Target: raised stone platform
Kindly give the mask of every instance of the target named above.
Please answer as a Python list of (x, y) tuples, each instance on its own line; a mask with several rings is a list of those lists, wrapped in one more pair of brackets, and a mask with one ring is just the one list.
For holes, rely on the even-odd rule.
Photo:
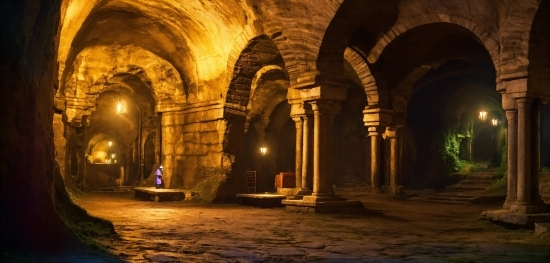
[(185, 199), (185, 194), (183, 190), (177, 189), (157, 189), (154, 187), (140, 187), (132, 189), (135, 191), (134, 197), (140, 199), (157, 202), (168, 201), (180, 201)]
[(286, 206), (286, 212), (311, 213), (324, 213), (328, 214), (339, 213), (360, 213), (365, 211), (363, 204), (358, 200), (349, 200), (342, 198), (330, 199), (332, 198), (318, 198), (314, 196), (304, 196), (303, 199), (288, 199), (282, 200), (282, 204)]
[(509, 210), (490, 210), (488, 211), (483, 211), (481, 215), (484, 218), (498, 224), (511, 225), (523, 228), (531, 229), (535, 229), (535, 223), (550, 223), (550, 213), (528, 214), (513, 213)]
[(262, 194), (238, 194), (235, 196), (239, 199), (239, 204), (259, 207), (263, 208), (274, 207), (281, 207), (284, 205), (280, 202), (287, 197), (285, 196), (287, 195), (268, 193)]

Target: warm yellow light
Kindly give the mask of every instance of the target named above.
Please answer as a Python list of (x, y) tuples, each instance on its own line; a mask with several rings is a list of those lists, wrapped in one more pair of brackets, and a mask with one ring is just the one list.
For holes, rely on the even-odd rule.
[(267, 152), (267, 148), (266, 147), (262, 147), (261, 146), (260, 151), (263, 157)]
[(113, 153), (111, 156), (112, 160), (113, 159), (115, 158), (115, 154)]
[(485, 121), (487, 118), (487, 112), (483, 110), (482, 109), (479, 113), (479, 118), (483, 121)]
[(109, 140), (108, 145), (110, 148), (112, 146), (112, 142), (113, 141)]
[(492, 119), (492, 124), (493, 126), (497, 126), (498, 124), (498, 120), (496, 119)]
[(127, 112), (126, 106), (126, 102), (125, 101), (120, 99), (120, 97), (119, 97), (117, 102), (116, 109), (116, 115), (120, 115)]

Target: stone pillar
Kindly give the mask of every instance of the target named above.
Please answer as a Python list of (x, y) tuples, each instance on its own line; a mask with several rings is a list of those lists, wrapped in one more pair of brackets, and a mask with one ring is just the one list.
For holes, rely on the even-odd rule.
[(386, 127), (391, 121), (393, 117), (393, 113), (391, 110), (387, 110), (378, 108), (368, 108), (363, 111), (364, 115), (364, 122), (368, 129), (368, 134), (371, 138), (371, 157), (370, 178), (366, 181), (370, 181), (370, 186), (367, 192), (375, 194), (380, 194), (380, 170), (381, 164), (380, 145), (381, 135)]
[[(533, 153), (537, 154), (537, 146), (534, 146), (534, 143), (539, 143), (538, 138), (539, 130), (533, 131), (534, 126), (539, 126), (532, 119), (536, 114), (532, 114), (532, 109), (533, 99), (527, 98), (518, 98), (516, 101), (518, 109), (518, 116), (517, 171), (517, 199), (515, 203), (510, 209), (513, 213), (528, 214), (540, 213), (546, 211), (547, 206), (540, 202), (538, 195), (538, 187), (533, 187), (533, 184), (538, 184), (538, 176), (533, 176), (535, 170), (539, 170), (533, 165), (538, 165), (539, 161), (533, 161), (533, 157), (538, 159), (538, 156), (533, 156)], [(536, 106), (534, 112), (538, 111)], [(537, 193), (533, 192), (537, 189)]]
[[(161, 155), (162, 153), (162, 149), (161, 151), (162, 145), (162, 112), (161, 112), (159, 113), (158, 114), (158, 125), (156, 129), (155, 148), (155, 164), (156, 164), (160, 165), (162, 161)], [(156, 167), (152, 168), (154, 169), (158, 168)]]
[(330, 167), (330, 163), (329, 134), (329, 114), (332, 114), (331, 110), (333, 109), (333, 101), (325, 100), (315, 100), (310, 102), (314, 113), (314, 123), (313, 136), (314, 140), (313, 155), (313, 189), (311, 197), (304, 197), (304, 201), (312, 201), (316, 202), (320, 200), (330, 200), (337, 199), (332, 190), (331, 180), (329, 171)]
[(302, 185), (302, 161), (303, 153), (302, 155), (303, 149), (303, 121), (301, 117), (297, 116), (291, 118), (295, 121), (296, 133), (295, 158), (295, 168), (296, 188), (297, 192), (301, 191)]
[(467, 138), (466, 136), (467, 148), (467, 159), (468, 161), (472, 161), (473, 160), (472, 141), (473, 141), (472, 137), (468, 136)]
[[(184, 154), (184, 149), (183, 145), (184, 140), (183, 136), (184, 132), (183, 129), (184, 125), (184, 113), (181, 111), (168, 111), (162, 113), (161, 126), (161, 164), (164, 168), (163, 176), (163, 180), (166, 188), (176, 187), (180, 186), (184, 183), (182, 175), (184, 168), (178, 166), (178, 160), (181, 164), (181, 160)], [(190, 145), (191, 148), (197, 149), (192, 153), (200, 153), (200, 140)]]
[(531, 131), (532, 149), (531, 158), (532, 162), (531, 179), (531, 196), (530, 198), (534, 204), (536, 204), (541, 202), (539, 190), (539, 175), (541, 167), (540, 166), (540, 113), (542, 106), (540, 100), (535, 100), (532, 105), (532, 112)]
[(303, 137), (302, 144), (303, 142), (302, 153), (302, 184), (301, 182), (302, 187), (301, 194), (311, 194), (312, 185), (310, 185), (311, 174), (310, 166), (311, 166), (310, 162), (311, 158), (311, 144), (310, 146), (311, 139), (312, 121), (311, 115), (305, 115), (303, 118)]
[(370, 186), (368, 192), (378, 194), (380, 193), (380, 168), (381, 162), (380, 149), (381, 139), (380, 137), (382, 132), (380, 127), (368, 127), (368, 134), (371, 138), (371, 166), (370, 177), (368, 181), (370, 182)]
[(79, 154), (80, 158), (79, 159), (81, 165), (79, 170), (82, 186), (83, 189), (87, 187), (87, 153), (86, 153), (88, 141), (88, 125), (89, 127), (88, 121), (88, 117), (89, 116), (86, 115), (82, 116), (82, 123), (81, 121), (82, 129), (81, 137), (80, 139), (81, 143), (78, 145), (80, 149)]
[(518, 130), (517, 121), (517, 109), (510, 109), (506, 111), (506, 116), (508, 124), (507, 131), (507, 138), (508, 142), (507, 149), (507, 175), (508, 179), (507, 184), (507, 197), (503, 207), (508, 210), (515, 201), (516, 201), (517, 197), (517, 166), (518, 162), (517, 157), (517, 145), (518, 141), (517, 128)]
[(531, 201), (531, 129), (531, 107), (532, 99), (522, 98), (517, 100), (518, 108), (518, 157), (517, 155), (518, 161), (517, 170), (518, 174), (517, 191), (517, 200), (518, 204), (528, 205)]
[(400, 161), (400, 154), (399, 133), (399, 129), (396, 127), (388, 127), (386, 130), (386, 134), (389, 139), (390, 146), (389, 159), (389, 187), (388, 191), (390, 194), (399, 195), (400, 193), (399, 189), (400, 179), (400, 169), (399, 165)]

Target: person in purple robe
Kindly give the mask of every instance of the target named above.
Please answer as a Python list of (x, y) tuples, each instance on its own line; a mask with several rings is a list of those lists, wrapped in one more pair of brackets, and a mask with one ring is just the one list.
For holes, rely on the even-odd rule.
[(155, 181), (156, 179), (156, 189), (158, 189), (162, 188), (162, 178), (163, 170), (163, 166), (161, 166), (156, 170), (155, 174), (156, 176)]

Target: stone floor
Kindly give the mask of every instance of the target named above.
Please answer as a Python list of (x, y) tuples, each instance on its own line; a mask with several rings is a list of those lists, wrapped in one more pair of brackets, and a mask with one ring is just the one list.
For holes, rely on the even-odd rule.
[(550, 240), (535, 237), (532, 230), (508, 230), (480, 219), (481, 210), (497, 209), (500, 205), (460, 205), (438, 204), (395, 199), (387, 196), (373, 196), (351, 193), (344, 197), (361, 200), (367, 209), (366, 213), (359, 215), (331, 215), (286, 213), (283, 208), (262, 209), (234, 204), (204, 205), (186, 201), (157, 203), (135, 200), (131, 192), (125, 193), (95, 193), (78, 199), (77, 203), (94, 215), (111, 220), (120, 236), (118, 240), (105, 240), (101, 241), (111, 252), (126, 262), (547, 262), (550, 257)]

